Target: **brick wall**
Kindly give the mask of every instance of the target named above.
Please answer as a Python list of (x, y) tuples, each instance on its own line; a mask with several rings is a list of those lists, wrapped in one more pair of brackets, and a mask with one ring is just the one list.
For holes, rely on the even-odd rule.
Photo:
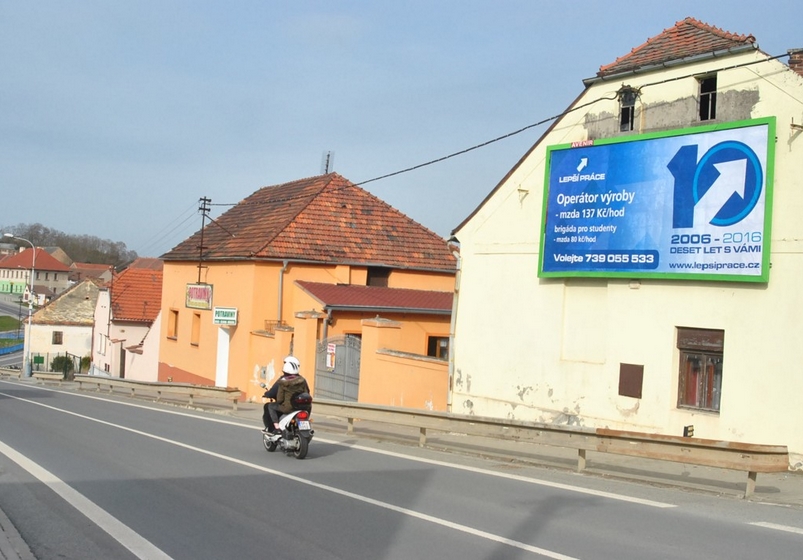
[(788, 49), (789, 59), (789, 67), (803, 77), (803, 49)]

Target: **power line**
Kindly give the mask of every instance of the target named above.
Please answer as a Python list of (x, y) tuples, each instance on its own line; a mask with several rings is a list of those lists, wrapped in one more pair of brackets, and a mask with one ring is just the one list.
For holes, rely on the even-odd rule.
[[(377, 181), (406, 173), (445, 161), (487, 146), (519, 134), (533, 128), (563, 117), (571, 113), (587, 107), (601, 101), (611, 101), (616, 99), (615, 94), (614, 97), (600, 97), (586, 103), (572, 107), (560, 113), (523, 127), (514, 131), (459, 151), (419, 164), (360, 182), (350, 184), (339, 189), (347, 188), (351, 186), (360, 186)], [(758, 60), (718, 68), (708, 72), (717, 72), (750, 66), (790, 56), (786, 53), (781, 55), (771, 56)], [(699, 72), (683, 75), (641, 85), (639, 89), (650, 87), (699, 75)], [(310, 195), (298, 195), (261, 202), (243, 203), (247, 204), (263, 204), (280, 202), (305, 198)], [(213, 206), (235, 206), (241, 203), (218, 203)]]

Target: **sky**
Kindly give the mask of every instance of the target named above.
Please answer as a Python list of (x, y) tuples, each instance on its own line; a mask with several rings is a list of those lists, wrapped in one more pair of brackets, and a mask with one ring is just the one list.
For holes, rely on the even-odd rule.
[(80, 0), (23, 2), (0, 0), (0, 227), (37, 223), (62, 232), (122, 242), (141, 256), (161, 256), (200, 228), (199, 198), (210, 198), (213, 218), (262, 187), (322, 174), (324, 153), (333, 153), (331, 168), (444, 238), (467, 218), (545, 131), (548, 123), (441, 162), (379, 180), (375, 179), (476, 146), (558, 115), (583, 91), (582, 79), (688, 16), (736, 34), (753, 34), (761, 50), (773, 56), (803, 46), (803, 6), (793, 0), (633, 2), (569, 2), (444, 0), (303, 2), (176, 0), (117, 2)]

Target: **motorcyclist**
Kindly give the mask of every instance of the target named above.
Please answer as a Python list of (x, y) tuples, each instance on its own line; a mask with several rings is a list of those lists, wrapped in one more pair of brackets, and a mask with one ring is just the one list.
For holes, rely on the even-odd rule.
[(268, 418), (272, 424), (273, 433), (279, 432), (279, 415), (288, 413), (293, 411), (292, 397), (304, 392), (309, 392), (308, 382), (299, 374), (300, 366), (298, 359), (292, 356), (287, 356), (284, 361), (282, 370), (283, 374), (264, 395), (267, 398), (274, 398), (275, 402), (266, 403), (263, 408), (263, 421), (266, 433), (270, 431)]

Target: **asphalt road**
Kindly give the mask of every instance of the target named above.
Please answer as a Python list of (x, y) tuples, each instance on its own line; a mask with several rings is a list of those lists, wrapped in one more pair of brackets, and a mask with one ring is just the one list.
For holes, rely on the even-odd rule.
[(317, 434), (304, 461), (263, 450), (257, 424), (209, 414), (0, 380), (0, 504), (38, 559), (69, 558), (86, 560), (127, 558), (224, 559), (234, 558), (395, 559), (502, 559), (525, 558), (630, 559), (799, 558), (803, 543), (799, 509), (757, 504), (525, 467), (513, 469), (497, 462), (388, 445), (366, 446), (345, 437)]
[(21, 314), (26, 319), (28, 314), (27, 304), (20, 306), (18, 301), (7, 295), (0, 295), (0, 315), (7, 315), (15, 318), (19, 318)]

